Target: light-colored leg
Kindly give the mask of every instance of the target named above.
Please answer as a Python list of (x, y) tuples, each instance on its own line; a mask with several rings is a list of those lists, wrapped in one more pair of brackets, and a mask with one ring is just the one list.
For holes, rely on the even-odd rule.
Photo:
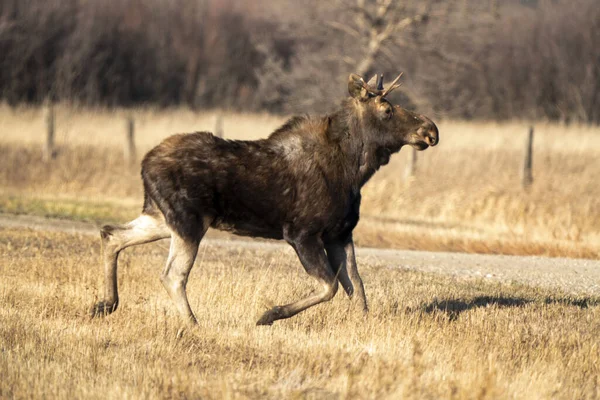
[(179, 312), (184, 319), (195, 325), (197, 321), (192, 311), (187, 298), (186, 289), (188, 278), (196, 257), (200, 241), (200, 239), (183, 239), (173, 231), (172, 235), (170, 251), (167, 263), (165, 268), (161, 275), (161, 280), (163, 285), (174, 302)]
[(120, 252), (126, 248), (132, 246), (146, 243), (170, 237), (170, 232), (163, 220), (162, 215), (156, 214), (142, 214), (136, 219), (124, 225), (104, 226), (101, 231), (105, 277), (105, 295), (104, 300), (98, 303), (92, 308), (91, 313), (92, 317), (109, 314), (117, 308), (119, 300), (117, 280), (118, 258)]
[(263, 314), (256, 325), (271, 325), (274, 321), (291, 317), (308, 308), (320, 303), (331, 300), (336, 294), (338, 287), (338, 283), (335, 275), (328, 262), (324, 249), (322, 241), (318, 238), (314, 237), (310, 237), (292, 243), (302, 264), (309, 275), (311, 275), (323, 288), (317, 293), (299, 301), (282, 306), (277, 306)]

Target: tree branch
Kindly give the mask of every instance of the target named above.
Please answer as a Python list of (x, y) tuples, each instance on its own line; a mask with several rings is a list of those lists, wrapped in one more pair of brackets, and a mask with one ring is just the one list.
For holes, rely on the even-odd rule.
[(327, 21), (326, 24), (331, 27), (338, 30), (343, 32), (353, 37), (361, 39), (362, 37), (358, 31), (352, 28), (345, 24), (340, 23), (335, 21)]

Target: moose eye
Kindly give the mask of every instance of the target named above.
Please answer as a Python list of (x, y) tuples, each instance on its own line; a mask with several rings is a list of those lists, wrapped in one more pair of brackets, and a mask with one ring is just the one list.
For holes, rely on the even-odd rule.
[(385, 114), (388, 116), (390, 116), (392, 114), (392, 110), (391, 107), (387, 107), (385, 110)]

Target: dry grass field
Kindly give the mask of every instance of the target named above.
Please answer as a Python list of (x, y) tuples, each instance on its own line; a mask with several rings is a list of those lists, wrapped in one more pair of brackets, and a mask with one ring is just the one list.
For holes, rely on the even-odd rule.
[[(534, 147), (534, 184), (527, 192), (520, 188), (520, 171), (528, 125), (524, 123), (470, 123), (454, 121), (439, 121), (441, 145), (419, 154), (416, 179), (406, 179), (404, 173), (409, 149), (402, 151), (370, 181), (363, 191), (362, 219), (355, 238), (360, 245), (411, 249), (457, 251), (499, 254), (525, 254), (594, 258), (600, 258), (600, 164), (597, 159), (597, 150), (600, 146), (600, 129), (596, 127), (537, 123)], [(80, 109), (63, 105), (56, 110), (56, 139), (59, 155), (49, 163), (43, 162), (41, 148), (45, 133), (43, 113), (39, 108), (11, 108), (0, 105), (0, 212), (37, 214), (88, 220), (97, 222), (122, 221), (136, 216), (141, 205), (141, 184), (138, 165), (126, 166), (123, 154), (126, 116), (133, 115), (136, 122), (136, 141), (139, 157), (171, 133), (214, 129), (217, 112), (198, 113), (183, 109), (167, 110), (140, 109), (125, 110)], [(281, 117), (223, 112), (223, 127), (226, 138), (251, 139), (265, 137), (285, 120)]]
[[(264, 309), (302, 296), (314, 289), (292, 251), (203, 243), (188, 285), (190, 300), (200, 326), (182, 330), (178, 316), (158, 278), (166, 258), (168, 243), (162, 242), (125, 251), (120, 262), (121, 307), (106, 319), (90, 319), (87, 313), (102, 291), (99, 239), (88, 235), (0, 227), (0, 398), (444, 398), (467, 399), (502, 398), (545, 399), (599, 398), (600, 354), (596, 332), (600, 331), (600, 298), (505, 282), (415, 272), (372, 257), (358, 258), (372, 312), (365, 318), (355, 311), (341, 290), (335, 300), (267, 328), (254, 326)], [(600, 128), (536, 124), (533, 186), (526, 192), (519, 187), (519, 172), (527, 126), (522, 123), (472, 123), (441, 121), (441, 145), (419, 154), (417, 179), (405, 179), (406, 151), (402, 151), (363, 190), (363, 216), (355, 234), (358, 245), (415, 249), (600, 258), (600, 168), (595, 149), (600, 148)], [(0, 107), (0, 212), (42, 215), (104, 223), (135, 218), (141, 205), (139, 166), (125, 164), (123, 153), (126, 115), (135, 115), (136, 137), (139, 156), (171, 133), (213, 129), (217, 114), (175, 110), (85, 110), (60, 105), (56, 112), (58, 156), (48, 163), (42, 160), (44, 125), (41, 109)], [(267, 137), (285, 118), (223, 112), (225, 137), (239, 139)]]
[(600, 299), (523, 286), (413, 272), (369, 258), (358, 258), (372, 310), (366, 318), (355, 311), (341, 290), (334, 300), (269, 327), (255, 327), (256, 318), (270, 305), (296, 299), (313, 289), (292, 251), (203, 244), (189, 282), (190, 301), (198, 317), (199, 327), (181, 331), (178, 316), (158, 278), (169, 247), (165, 241), (123, 252), (120, 272), (121, 308), (106, 319), (89, 319), (87, 312), (102, 289), (99, 240), (92, 236), (0, 227), (0, 388), (0, 398), (275, 398), (348, 398), (483, 399), (487, 398), (564, 399), (599, 398), (600, 352), (597, 337), (600, 327)]

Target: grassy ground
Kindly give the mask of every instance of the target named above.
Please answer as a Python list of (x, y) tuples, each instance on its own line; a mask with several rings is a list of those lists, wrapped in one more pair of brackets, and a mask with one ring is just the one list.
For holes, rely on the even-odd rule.
[[(600, 128), (537, 123), (534, 150), (534, 184), (527, 192), (520, 187), (520, 172), (527, 125), (520, 123), (470, 123), (442, 120), (439, 124), (441, 138), (440, 145), (419, 154), (416, 179), (406, 179), (404, 173), (408, 150), (403, 150), (367, 184), (363, 191), (362, 219), (357, 232), (357, 240), (361, 245), (430, 250), (600, 258), (600, 186), (596, 183), (600, 170), (595, 149), (600, 148)], [(56, 116), (58, 157), (49, 163), (42, 161), (41, 146), (44, 131), (42, 110), (29, 108), (12, 109), (0, 105), (0, 212), (27, 213), (89, 220), (99, 223), (126, 220), (135, 217), (141, 205), (141, 185), (138, 165), (126, 165), (123, 155), (126, 115), (135, 115), (137, 148), (140, 156), (163, 138), (175, 132), (187, 132), (214, 128), (217, 113), (195, 113), (184, 110), (89, 110), (60, 106)], [(250, 115), (222, 112), (226, 138), (253, 139), (267, 136), (284, 119), (265, 115)]]
[[(355, 313), (342, 291), (333, 301), (270, 327), (255, 327), (255, 320), (271, 305), (290, 302), (314, 290), (291, 251), (226, 247), (202, 245), (189, 285), (190, 300), (201, 324), (181, 333), (179, 319), (158, 278), (169, 246), (164, 242), (123, 252), (119, 273), (122, 305), (116, 313), (102, 320), (90, 320), (87, 312), (102, 291), (99, 240), (88, 236), (0, 228), (0, 398), (258, 398), (509, 398), (548, 399), (599, 398), (600, 352), (596, 337), (600, 327), (599, 297), (574, 297), (557, 291), (411, 272), (370, 258), (359, 260), (372, 312), (365, 318)], [(441, 145), (419, 154), (416, 179), (404, 178), (406, 151), (399, 153), (363, 190), (363, 216), (355, 234), (358, 245), (417, 249), (600, 258), (600, 168), (595, 149), (600, 148), (600, 129), (537, 124), (534, 158), (534, 185), (526, 192), (519, 187), (519, 171), (527, 125), (519, 124), (468, 123), (445, 121), (440, 123)], [(57, 109), (57, 158), (48, 163), (42, 161), (43, 117), (40, 109), (0, 107), (0, 212), (43, 215), (103, 223), (129, 220), (137, 215), (142, 203), (138, 166), (126, 164), (122, 153), (126, 114), (135, 115), (138, 151), (140, 155), (171, 133), (213, 129), (216, 113), (198, 114), (183, 110), (135, 110), (131, 111), (83, 110), (62, 106)], [(241, 139), (264, 137), (283, 121), (280, 117), (223, 113), (225, 137)]]
[(123, 254), (120, 271), (121, 308), (106, 319), (89, 320), (87, 312), (102, 287), (99, 240), (88, 236), (0, 228), (0, 353), (0, 398), (433, 398), (479, 399), (486, 398), (558, 399), (599, 398), (600, 354), (596, 333), (600, 330), (600, 298), (572, 297), (557, 292), (516, 285), (459, 279), (412, 272), (384, 265), (372, 259), (359, 260), (372, 312), (365, 318), (354, 312), (342, 291), (333, 301), (270, 327), (255, 327), (255, 321), (268, 306), (294, 300), (314, 289), (291, 251), (202, 246), (189, 283), (190, 300), (200, 326), (180, 332), (179, 319), (158, 278), (166, 257), (168, 242), (128, 250)]

